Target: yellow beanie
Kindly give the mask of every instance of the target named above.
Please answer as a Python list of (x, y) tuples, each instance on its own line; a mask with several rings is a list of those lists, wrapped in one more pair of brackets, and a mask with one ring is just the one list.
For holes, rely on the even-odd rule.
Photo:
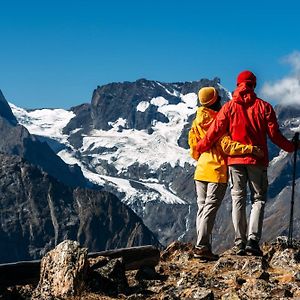
[(206, 106), (210, 106), (215, 103), (218, 98), (218, 94), (217, 90), (213, 87), (204, 87), (200, 89), (198, 93), (199, 100), (201, 104), (201, 105)]

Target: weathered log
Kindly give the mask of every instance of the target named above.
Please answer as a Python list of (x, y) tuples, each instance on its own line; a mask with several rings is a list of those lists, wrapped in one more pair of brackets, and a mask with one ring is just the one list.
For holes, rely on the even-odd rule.
[(0, 286), (19, 285), (28, 284), (32, 284), (36, 285), (39, 280), (40, 266), (40, 260), (35, 260), (33, 261), (23, 261), (11, 263), (4, 264), (0, 264)]
[(157, 265), (159, 261), (160, 257), (160, 251), (153, 246), (137, 246), (139, 247), (124, 248), (105, 251), (99, 252), (89, 253), (88, 256), (89, 258), (93, 258), (101, 256), (112, 258), (117, 258), (122, 257), (125, 265), (125, 270), (135, 270), (139, 269), (143, 267), (152, 267)]
[[(153, 267), (157, 265), (160, 257), (160, 253), (158, 249), (153, 246), (139, 246), (137, 247), (125, 248), (89, 253), (87, 258), (93, 258), (101, 256), (112, 258), (117, 258), (122, 257), (125, 265), (125, 270), (132, 270), (139, 269), (143, 267)], [(39, 280), (40, 270), (40, 260), (36, 260), (32, 261), (23, 261), (11, 263), (4, 264), (0, 264), (0, 286), (20, 285), (27, 284), (37, 284)]]

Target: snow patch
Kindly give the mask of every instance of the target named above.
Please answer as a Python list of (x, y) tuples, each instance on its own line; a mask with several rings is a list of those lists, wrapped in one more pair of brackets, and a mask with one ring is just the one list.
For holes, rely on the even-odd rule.
[(300, 132), (300, 120), (298, 119), (292, 118), (294, 119), (290, 120), (288, 124), (290, 125), (290, 127), (291, 131), (296, 132)]
[(160, 97), (152, 98), (150, 102), (153, 105), (160, 107), (168, 104), (169, 103), (168, 100), (167, 101), (164, 97), (158, 96)]
[[(140, 165), (146, 164), (150, 170), (156, 170), (166, 163), (170, 163), (173, 167), (177, 165), (184, 166), (184, 163), (192, 160), (189, 156), (189, 151), (178, 146), (177, 141), (178, 136), (172, 136), (172, 133), (177, 132), (167, 127), (162, 129), (164, 131), (158, 130), (159, 126), (163, 126), (164, 123), (158, 122), (154, 132), (150, 135), (145, 132), (132, 129), (126, 129), (121, 132), (111, 130), (107, 131), (101, 130), (93, 130), (88, 135), (83, 138), (83, 144), (79, 151), (84, 154), (88, 148), (89, 151), (102, 147), (109, 148), (117, 147), (117, 151), (102, 153), (101, 156), (101, 160), (106, 160), (116, 168), (121, 175), (130, 166), (136, 163)], [(96, 155), (95, 160), (98, 155)]]
[[(122, 202), (129, 204), (139, 198), (143, 203), (156, 200), (164, 202), (168, 204), (186, 204), (186, 202), (181, 199), (170, 191), (163, 185), (158, 183), (152, 182), (137, 181), (116, 177), (109, 176), (95, 173), (89, 170), (76, 158), (69, 151), (63, 150), (57, 154), (67, 163), (70, 164), (77, 164), (80, 166), (85, 177), (92, 182), (101, 186), (108, 184), (114, 186), (117, 191), (125, 193), (125, 196)], [(129, 182), (135, 182), (146, 188), (152, 190), (146, 193), (143, 191), (133, 187)]]
[(172, 191), (167, 190), (165, 186), (161, 184), (153, 183), (144, 184), (152, 189), (154, 189), (160, 193), (164, 202), (170, 204), (185, 204), (187, 203), (171, 192)]
[(288, 152), (283, 151), (285, 150), (280, 150), (279, 155), (273, 158), (269, 164), (269, 167), (273, 166), (278, 162), (283, 159), (288, 155)]
[(118, 118), (115, 122), (108, 122), (108, 125), (112, 126), (114, 129), (118, 129), (120, 126), (124, 128), (125, 128), (127, 124), (127, 120), (122, 118)]
[(58, 141), (67, 143), (67, 137), (69, 136), (63, 134), (63, 129), (75, 115), (72, 111), (68, 111), (63, 109), (39, 109), (31, 111), (27, 111), (24, 109), (18, 107), (11, 103), (9, 103), (13, 113), (16, 117), (19, 123), (28, 129), (28, 131), (32, 134), (49, 137)]
[[(158, 111), (165, 115), (169, 119), (169, 123), (156, 122), (153, 127), (154, 131), (158, 133), (165, 138), (166, 143), (175, 146), (176, 145), (179, 149), (183, 149), (178, 146), (177, 142), (180, 136), (184, 126), (186, 124), (188, 117), (196, 112), (197, 107), (190, 108), (185, 102), (181, 102), (177, 104), (165, 105), (158, 108)], [(174, 152), (172, 156), (177, 155), (180, 151), (178, 153)]]
[(181, 95), (181, 98), (184, 103), (186, 103), (188, 108), (193, 108), (197, 107), (198, 101), (198, 96), (194, 93), (189, 93), (185, 95)]
[(172, 91), (174, 92), (171, 92), (162, 84), (158, 82), (156, 82), (157, 84), (163, 88), (166, 92), (167, 93), (170, 95), (177, 97), (179, 97), (180, 93), (178, 91), (174, 90)]
[(137, 105), (136, 110), (141, 112), (145, 112), (150, 105), (149, 102), (145, 101), (142, 101)]

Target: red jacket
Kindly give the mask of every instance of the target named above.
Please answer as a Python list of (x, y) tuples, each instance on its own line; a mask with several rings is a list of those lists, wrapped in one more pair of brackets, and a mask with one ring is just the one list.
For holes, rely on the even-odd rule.
[(268, 157), (267, 134), (272, 142), (287, 152), (292, 152), (296, 149), (293, 143), (285, 138), (280, 131), (275, 112), (271, 105), (261, 99), (257, 98), (253, 90), (243, 83), (238, 86), (233, 95), (233, 99), (224, 105), (219, 112), (215, 120), (210, 127), (205, 137), (197, 145), (197, 150), (201, 153), (207, 151), (223, 134), (228, 133), (233, 141), (237, 141), (244, 144), (249, 144), (259, 146), (264, 152), (264, 158), (258, 158), (251, 154), (246, 154), (238, 156), (228, 156), (228, 165), (239, 164), (254, 164), (268, 166), (269, 161)]

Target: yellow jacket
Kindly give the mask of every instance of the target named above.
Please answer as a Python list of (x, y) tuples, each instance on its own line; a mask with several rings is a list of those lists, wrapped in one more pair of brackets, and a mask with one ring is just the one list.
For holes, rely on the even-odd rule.
[(190, 147), (190, 153), (193, 158), (198, 161), (195, 172), (194, 177), (195, 180), (220, 183), (226, 183), (228, 179), (226, 159), (226, 155), (239, 155), (253, 152), (253, 146), (249, 145), (245, 145), (235, 141), (232, 141), (228, 135), (224, 136), (209, 150), (200, 155), (196, 149), (197, 142), (204, 137), (209, 127), (214, 120), (217, 114), (217, 112), (203, 106), (200, 106), (197, 111), (196, 117), (189, 132), (188, 142)]

